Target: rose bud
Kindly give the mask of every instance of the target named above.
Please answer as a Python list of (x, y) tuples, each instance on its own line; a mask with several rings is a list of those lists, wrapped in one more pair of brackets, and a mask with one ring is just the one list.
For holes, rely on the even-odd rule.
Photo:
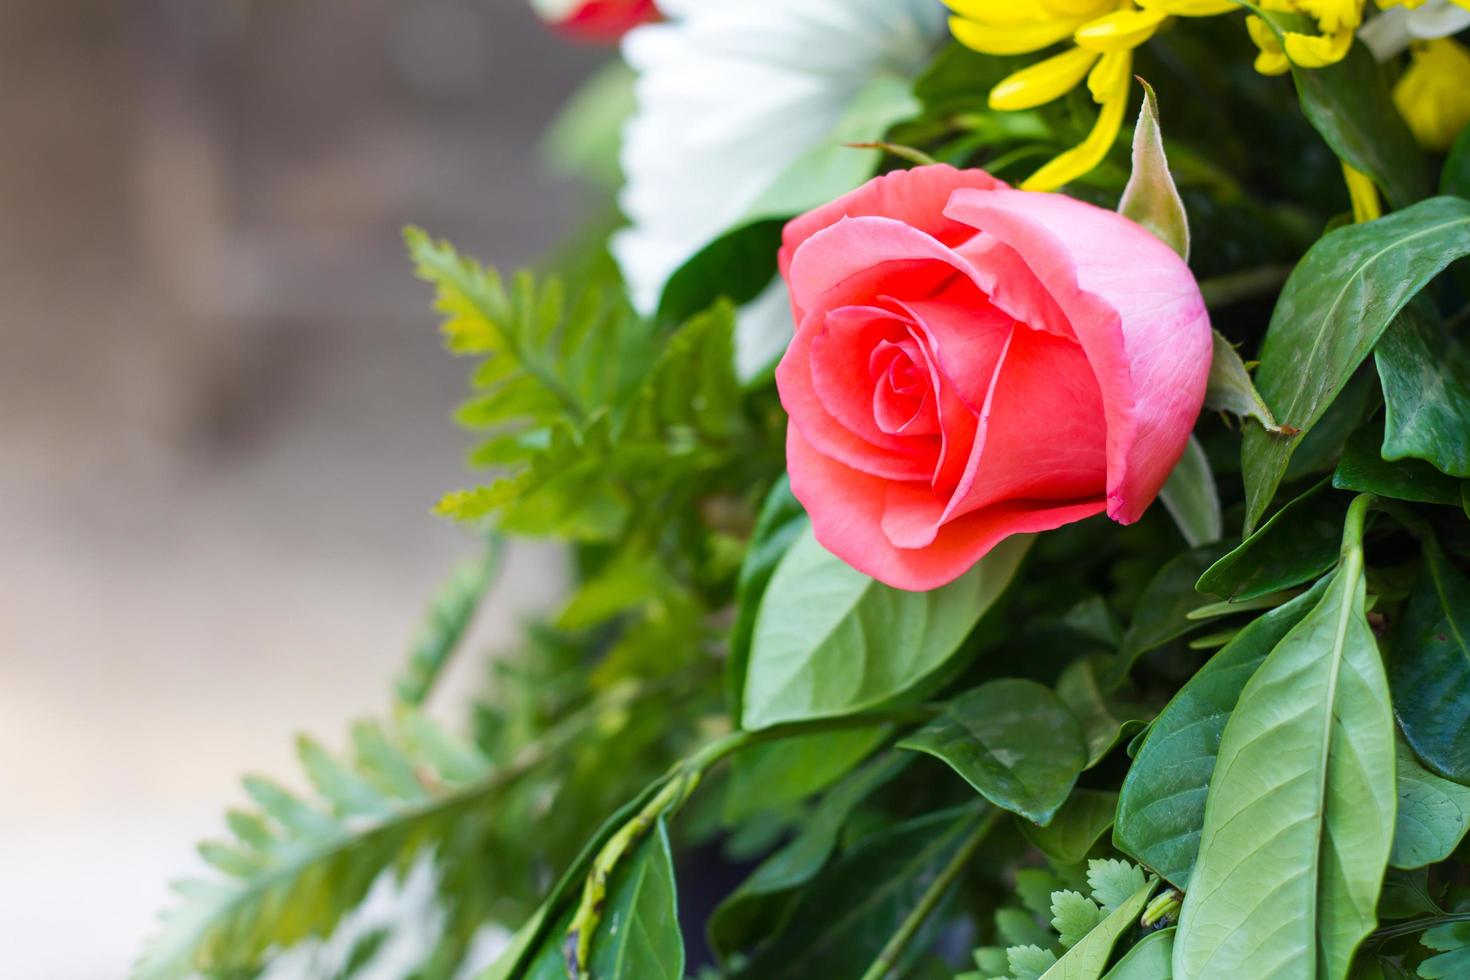
[(1016, 191), (982, 171), (936, 165), (888, 174), (788, 223), (779, 264), (789, 289), (797, 330), (775, 373), (781, 400), (789, 416), (787, 457), (792, 489), (809, 512), (818, 541), (853, 567), (893, 587), (924, 591), (956, 579), (1008, 535), (1049, 530), (1103, 512), (1122, 524), (1136, 521), (1154, 499), (1183, 451), (1202, 404), (1211, 356), (1211, 329), (1199, 288), (1183, 260), (1146, 230), (1120, 215), (1059, 194)]
[(658, 13), (654, 0), (532, 0), (533, 6), (542, 20), (575, 39), (598, 43), (613, 43), (632, 28), (657, 17)]

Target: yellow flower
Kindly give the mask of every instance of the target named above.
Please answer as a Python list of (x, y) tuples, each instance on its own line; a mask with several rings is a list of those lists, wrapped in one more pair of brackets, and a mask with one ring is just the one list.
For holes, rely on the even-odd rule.
[[(1074, 46), (1010, 75), (995, 86), (988, 97), (990, 107), (1001, 112), (1032, 108), (1058, 99), (1086, 80), (1092, 99), (1101, 107), (1094, 127), (1081, 144), (1057, 156), (1020, 184), (1025, 189), (1052, 190), (1094, 169), (1117, 139), (1128, 102), (1134, 50), (1151, 38), (1170, 17), (1212, 17), (1240, 10), (1234, 0), (943, 0), (953, 13), (949, 25), (957, 41), (984, 54), (1007, 55), (1033, 53), (1070, 39)], [(1247, 17), (1247, 29), (1260, 51), (1255, 68), (1265, 74), (1281, 74), (1293, 63), (1306, 68), (1324, 67), (1344, 57), (1362, 20), (1364, 0), (1258, 0), (1263, 10), (1308, 15), (1320, 33), (1287, 32), (1283, 40), (1258, 16)], [(1379, 0), (1417, 5), (1424, 0)]]
[(1394, 100), (1419, 143), (1428, 149), (1440, 151), (1448, 149), (1462, 128), (1470, 123), (1470, 51), (1449, 37), (1414, 44), (1411, 48), (1411, 62), (1393, 90)]
[(1344, 162), (1341, 166), (1349, 194), (1355, 224), (1374, 220), (1382, 215), (1381, 204), (1376, 186), (1369, 176)]

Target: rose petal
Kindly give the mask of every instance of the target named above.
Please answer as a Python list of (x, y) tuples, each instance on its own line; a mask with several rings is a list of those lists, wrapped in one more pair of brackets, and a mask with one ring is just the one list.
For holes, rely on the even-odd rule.
[(845, 217), (882, 216), (898, 220), (947, 244), (954, 244), (971, 236), (974, 229), (945, 217), (943, 212), (952, 192), (960, 188), (1001, 189), (1007, 185), (983, 171), (975, 169), (960, 170), (944, 164), (895, 171), (877, 178), (821, 207), (795, 218), (786, 225), (778, 260), (781, 275), (786, 278), (795, 251), (812, 235)]
[(1014, 534), (1050, 530), (1100, 513), (1105, 506), (1102, 498), (1064, 503), (1025, 501), (1012, 501), (975, 511), (945, 525), (930, 546), (919, 549), (896, 548), (880, 528), (886, 481), (850, 469), (810, 446), (795, 427), (789, 428), (786, 451), (793, 493), (808, 507), (816, 537), (827, 549), (853, 567), (892, 587), (916, 591), (934, 589), (962, 575), (1002, 540)]
[(1138, 519), (1157, 494), (1181, 454), (1201, 406), (1210, 361), (1211, 334), (1204, 302), (1186, 265), (1168, 247), (1139, 226), (1116, 214), (1061, 195), (1005, 190), (987, 191), (957, 190), (945, 213), (987, 232), (1016, 251), (1057, 302), (1083, 346), (1098, 382), (1108, 425), (1108, 514), (1124, 524)]

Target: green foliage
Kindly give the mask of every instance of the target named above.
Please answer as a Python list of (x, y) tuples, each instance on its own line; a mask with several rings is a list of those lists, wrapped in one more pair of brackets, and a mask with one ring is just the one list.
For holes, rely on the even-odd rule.
[(460, 424), (486, 435), (471, 457), (479, 465), (499, 468), (506, 473), (490, 485), (447, 495), (438, 510), (461, 521), (492, 518), (506, 532), (610, 541), (660, 517), (675, 498), (698, 492), (706, 475), (739, 461), (747, 426), (733, 369), (733, 311), (720, 304), (684, 323), (658, 350), (651, 327), (639, 321), (622, 301), (588, 289), (569, 302), (559, 280), (537, 285), (527, 272), (510, 281), (413, 229), (406, 237), (420, 277), (436, 285), (446, 345), (453, 353), (482, 357), (472, 379), (476, 393), (456, 414)]
[(1470, 747), (1463, 735), (1470, 722), (1470, 581), (1451, 563), (1433, 537), (1423, 539), (1423, 563), (1421, 573), (1400, 625), (1390, 668), (1395, 707), (1405, 736), (1416, 754), (1433, 772), (1470, 786)]
[(1395, 868), (1412, 869), (1443, 861), (1450, 857), (1470, 829), (1470, 788), (1440, 777), (1423, 768), (1405, 743), (1397, 743), (1396, 770), (1398, 805), (1390, 864)]
[(1414, 459), (1389, 460), (1380, 455), (1380, 447), (1384, 442), (1381, 423), (1362, 428), (1348, 440), (1332, 481), (1335, 487), (1351, 491), (1373, 493), (1394, 499), (1459, 506), (1461, 498), (1460, 481), (1446, 475), (1425, 462)]
[(1362, 527), (1368, 498), (1359, 498), (1347, 519), (1342, 564), (1317, 605), (1275, 647), (1247, 683), (1225, 727), (1206, 802), (1200, 851), (1184, 900), (1176, 942), (1175, 972), (1180, 978), (1213, 977), (1260, 969), (1265, 964), (1292, 974), (1346, 978), (1356, 948), (1375, 923), (1374, 909), (1393, 837), (1393, 733), (1387, 681), (1364, 610)]
[(1325, 481), (1313, 487), (1289, 503), (1233, 550), (1209, 567), (1200, 577), (1196, 586), (1197, 590), (1242, 603), (1312, 581), (1336, 564), (1342, 524), (1352, 498), (1346, 494), (1329, 492)]
[(1301, 436), (1314, 426), (1395, 317), (1433, 276), (1455, 259), (1470, 253), (1470, 201), (1443, 197), (1425, 201), (1381, 219), (1332, 231), (1313, 246), (1291, 274), (1277, 303), (1261, 350), (1256, 382), (1262, 396), (1280, 423), (1293, 425), (1298, 434), (1279, 437), (1249, 423), (1245, 428), (1242, 455), (1248, 506), (1246, 527), (1253, 528), (1273, 498)]
[(1150, 726), (1122, 785), (1113, 839), (1119, 849), (1150, 866), (1179, 888), (1187, 887), (1197, 853), (1204, 817), (1206, 795), (1216, 763), (1220, 737), (1245, 685), (1274, 648), (1324, 596), (1326, 580), (1307, 593), (1256, 619), (1191, 677)]
[(1387, 328), (1374, 353), (1385, 402), (1385, 431), (1381, 456), (1394, 460), (1413, 458), (1426, 460), (1441, 471), (1455, 477), (1470, 477), (1470, 353), (1421, 304), (1412, 304)]
[(1080, 726), (1065, 705), (1050, 690), (1035, 682), (1016, 679), (995, 681), (956, 697), (943, 715), (918, 732), (899, 742), (899, 747), (924, 752), (942, 759), (992, 804), (1046, 826), (1070, 794), (1073, 784), (1088, 760)]
[(617, 980), (684, 980), (685, 955), (679, 926), (672, 857), (666, 827), (660, 820), (633, 854), (622, 864), (609, 888), (607, 904), (600, 929), (592, 942), (591, 975)]
[(482, 599), (498, 573), (504, 548), (504, 540), (492, 536), (483, 556), (463, 560), (431, 602), (425, 617), (410, 644), (409, 661), (395, 686), (398, 700), (405, 705), (418, 706), (426, 699), (450, 657), (468, 629)]
[(758, 612), (746, 676), (742, 725), (753, 730), (784, 722), (843, 714), (880, 706), (912, 691), (946, 665), (979, 619), (1003, 595), (1030, 543), (1026, 538), (1012, 538), (1001, 543), (973, 569), (951, 583), (928, 593), (907, 592), (880, 584), (829, 554), (808, 531), (791, 546), (773, 573)]
[[(422, 715), (406, 711), (391, 731), (368, 721), (353, 728), (354, 753), (350, 761), (337, 758), (308, 737), (298, 740), (298, 754), (317, 797), (308, 800), (267, 779), (247, 776), (244, 786), (256, 809), (230, 811), (229, 822), (233, 840), (203, 843), (199, 853), (228, 878), (179, 882), (180, 905), (166, 916), (164, 928), (135, 967), (135, 980), (152, 980), (257, 969), (270, 949), (329, 934), (383, 873), (404, 873), (417, 855), (433, 852), (436, 862), (449, 861), (466, 846), (471, 814), (505, 797), (529, 766), (495, 770), (472, 747), (453, 738)], [(473, 920), (450, 923), (464, 943), (478, 923)], [(450, 905), (473, 906), (474, 894), (458, 892), (445, 896)]]
[(1084, 860), (1088, 854), (1112, 825), (1118, 801), (1118, 793), (1080, 788), (1074, 790), (1048, 825), (1042, 827), (1024, 820), (1018, 824), (1024, 836), (1051, 860), (1062, 865), (1077, 864)]

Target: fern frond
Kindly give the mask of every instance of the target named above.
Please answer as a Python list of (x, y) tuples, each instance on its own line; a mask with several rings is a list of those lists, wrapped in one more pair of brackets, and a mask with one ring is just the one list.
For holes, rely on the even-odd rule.
[(408, 663), (394, 686), (400, 703), (416, 707), (424, 702), (451, 655), (467, 630), (484, 596), (498, 572), (504, 549), (503, 538), (491, 535), (482, 555), (467, 559), (457, 566), (435, 597), (411, 642)]
[(135, 967), (134, 980), (181, 980), (201, 973), (211, 975), (257, 968), (266, 952), (330, 933), (385, 871), (406, 872), (415, 857), (438, 847), (460, 827), (466, 814), (490, 804), (516, 784), (539, 759), (528, 757), (506, 768), (492, 769), (487, 759), (418, 712), (405, 711), (391, 736), (380, 724), (361, 723), (354, 729), (354, 759), (341, 760), (307, 737), (298, 742), (298, 754), (317, 797), (308, 801), (267, 778), (247, 777), (243, 787), (258, 809), (231, 811), (226, 819), (234, 840), (201, 844), (200, 855), (227, 877), (177, 883), (180, 905), (164, 915), (163, 929)]

